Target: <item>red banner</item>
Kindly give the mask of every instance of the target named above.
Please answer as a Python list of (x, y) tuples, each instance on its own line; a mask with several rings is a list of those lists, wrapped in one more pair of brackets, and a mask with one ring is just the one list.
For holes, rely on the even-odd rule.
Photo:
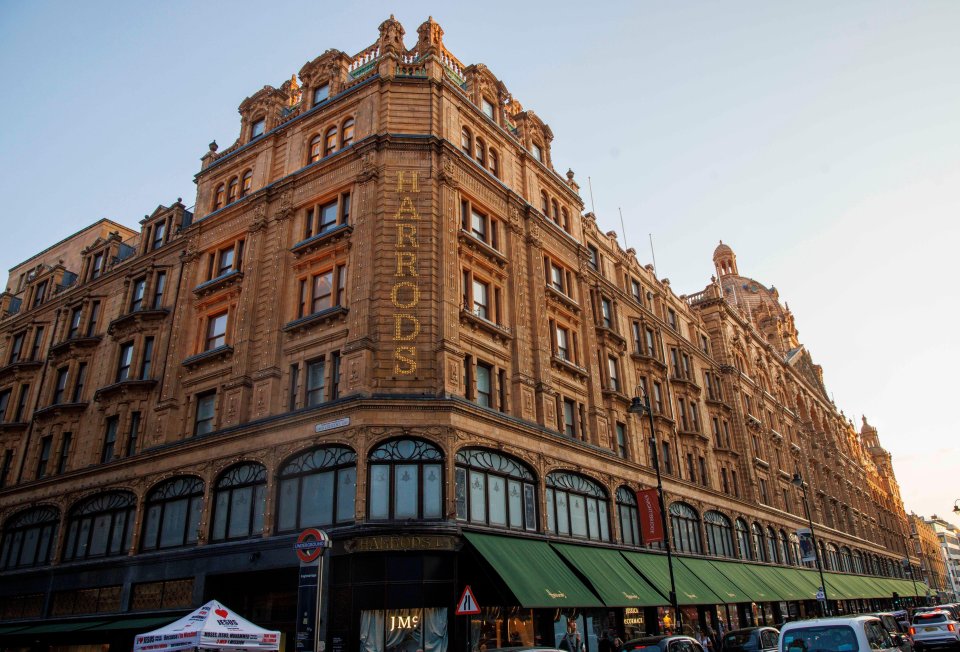
[(664, 534), (662, 524), (662, 519), (657, 494), (657, 490), (654, 488), (637, 492), (639, 511), (639, 515), (641, 536), (643, 543), (651, 543), (664, 541)]

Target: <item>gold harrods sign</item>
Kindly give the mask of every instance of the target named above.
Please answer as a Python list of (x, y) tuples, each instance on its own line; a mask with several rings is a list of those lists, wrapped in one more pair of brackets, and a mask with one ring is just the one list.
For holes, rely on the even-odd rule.
[(456, 549), (457, 539), (451, 536), (435, 535), (379, 535), (352, 539), (343, 543), (347, 553), (370, 552), (418, 551), (427, 550), (452, 551)]

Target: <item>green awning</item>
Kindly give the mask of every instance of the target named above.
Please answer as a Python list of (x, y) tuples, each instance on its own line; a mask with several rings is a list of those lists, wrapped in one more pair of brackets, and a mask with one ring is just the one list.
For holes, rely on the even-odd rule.
[(858, 576), (858, 578), (864, 585), (866, 590), (869, 594), (864, 597), (870, 598), (879, 598), (890, 597), (891, 595), (885, 586), (875, 578), (870, 576)]
[(521, 606), (529, 608), (574, 607), (602, 607), (600, 600), (577, 578), (546, 541), (464, 532), (465, 537), (493, 568), (513, 593)]
[(16, 625), (4, 626), (0, 627), (0, 636), (10, 634), (21, 631), (27, 629), (28, 625), (24, 625)]
[(801, 601), (815, 598), (815, 588), (811, 588), (807, 582), (800, 576), (799, 570), (774, 566), (766, 566), (751, 564), (743, 566), (750, 572), (755, 574), (776, 589), (781, 600), (790, 601)]
[(753, 577), (747, 575), (735, 564), (696, 558), (677, 558), (679, 562), (706, 584), (723, 602), (728, 604), (755, 601), (770, 601), (769, 591)]
[(99, 621), (76, 622), (64, 623), (48, 623), (36, 625), (16, 633), (19, 634), (61, 633), (88, 630), (105, 623), (109, 621)]
[(779, 583), (754, 572), (753, 565), (740, 562), (734, 562), (710, 561), (713, 565), (717, 566), (731, 581), (746, 592), (750, 601), (757, 602), (766, 602), (792, 599)]
[(585, 577), (607, 607), (637, 607), (667, 605), (670, 601), (655, 590), (616, 550), (555, 543), (551, 546)]
[(853, 599), (862, 598), (863, 589), (859, 586), (854, 577), (832, 572), (824, 573), (827, 586), (827, 595), (829, 599)]
[[(676, 588), (677, 600), (680, 605), (717, 604), (727, 603), (727, 599), (718, 596), (694, 573), (681, 563), (675, 555), (673, 565)], [(640, 574), (644, 577), (663, 595), (669, 596), (670, 581), (667, 556), (657, 554), (622, 551), (620, 552)]]
[(173, 615), (164, 617), (149, 617), (120, 619), (90, 628), (90, 630), (104, 631), (105, 630), (135, 630), (139, 633), (145, 633), (173, 622), (183, 615)]

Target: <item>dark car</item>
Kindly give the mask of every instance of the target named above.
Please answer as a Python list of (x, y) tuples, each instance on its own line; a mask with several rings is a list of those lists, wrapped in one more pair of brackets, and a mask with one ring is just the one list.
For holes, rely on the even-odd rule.
[(703, 648), (697, 640), (689, 636), (679, 635), (662, 635), (658, 636), (651, 636), (630, 640), (621, 645), (618, 652), (704, 652)]
[(774, 627), (752, 627), (734, 630), (725, 634), (721, 640), (721, 651), (726, 652), (773, 652), (777, 650), (779, 639), (779, 631)]
[(888, 632), (891, 638), (901, 652), (913, 652), (914, 648), (913, 642), (908, 632), (908, 627), (904, 627), (900, 621), (897, 613), (887, 612), (877, 612), (879, 613), (865, 614), (875, 616), (880, 619), (881, 623)]

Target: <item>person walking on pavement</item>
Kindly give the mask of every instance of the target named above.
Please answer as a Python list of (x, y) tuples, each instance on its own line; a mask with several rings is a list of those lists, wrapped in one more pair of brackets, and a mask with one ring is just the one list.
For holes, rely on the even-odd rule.
[(585, 645), (581, 636), (577, 629), (576, 619), (568, 618), (567, 623), (567, 630), (559, 645), (560, 649), (570, 652), (586, 652)]

